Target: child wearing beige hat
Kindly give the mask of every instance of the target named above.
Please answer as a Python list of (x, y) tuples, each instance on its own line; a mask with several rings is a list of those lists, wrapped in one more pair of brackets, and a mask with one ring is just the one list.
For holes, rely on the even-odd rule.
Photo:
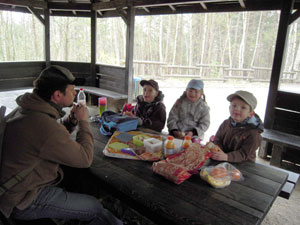
[(229, 109), (230, 115), (229, 119), (225, 120), (220, 126), (218, 130), (214, 139), (214, 144), (220, 147), (220, 151), (213, 152), (212, 159), (220, 161), (236, 162), (249, 161), (255, 161), (256, 157), (256, 149), (260, 146), (262, 139), (261, 135), (260, 135), (263, 131), (263, 124), (260, 118), (254, 111), (257, 105), (257, 101), (255, 97), (252, 93), (246, 91), (240, 90), (232, 94), (227, 97), (227, 99), (230, 103)]

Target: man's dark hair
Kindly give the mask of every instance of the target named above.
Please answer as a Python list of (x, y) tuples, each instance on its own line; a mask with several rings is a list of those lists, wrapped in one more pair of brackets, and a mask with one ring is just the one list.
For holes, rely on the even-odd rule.
[(75, 78), (71, 72), (67, 69), (63, 67), (54, 65), (48, 67), (41, 72), (38, 78), (34, 81), (33, 86), (34, 84), (34, 92), (46, 101), (50, 101), (51, 97), (56, 90), (58, 90), (65, 94), (65, 90), (67, 86), (67, 85), (74, 84)]

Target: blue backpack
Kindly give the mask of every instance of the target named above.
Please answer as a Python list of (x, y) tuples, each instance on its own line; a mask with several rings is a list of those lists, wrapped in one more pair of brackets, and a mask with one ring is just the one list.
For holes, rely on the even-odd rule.
[(100, 130), (101, 134), (106, 135), (111, 135), (116, 131), (127, 131), (136, 130), (138, 125), (138, 118), (134, 118), (129, 116), (127, 116), (113, 112), (113, 111), (108, 110), (103, 112), (99, 120), (99, 121), (101, 125)]

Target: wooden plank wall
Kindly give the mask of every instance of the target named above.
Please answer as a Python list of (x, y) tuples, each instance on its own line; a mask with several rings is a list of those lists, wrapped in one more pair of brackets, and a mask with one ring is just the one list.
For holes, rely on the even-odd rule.
[(97, 64), (96, 67), (97, 76), (99, 80), (99, 87), (104, 89), (113, 91), (124, 94), (127, 94), (126, 88), (128, 83), (126, 80), (125, 71), (125, 67), (112, 66), (110, 65)]
[(93, 83), (90, 68), (90, 63), (74, 62), (55, 61), (51, 61), (51, 65), (59, 65), (64, 67), (68, 69), (73, 73), (77, 80), (77, 85), (83, 85), (90, 86), (94, 86)]
[(33, 81), (37, 78), (40, 73), (45, 67), (45, 62), (43, 61), (36, 61), (32, 62), (1, 62), (0, 65), (0, 91), (18, 89), (18, 88), (31, 87), (33, 86)]
[(300, 94), (281, 91), (278, 91), (277, 94), (275, 112), (275, 116), (273, 125), (273, 129), (292, 134), (300, 136)]
[[(6, 62), (0, 63), (0, 90), (10, 90), (20, 88), (29, 87), (33, 87), (33, 82), (39, 75), (42, 70), (46, 67), (46, 63), (43, 61), (36, 61), (32, 62)], [(96, 71), (99, 84), (99, 87), (105, 89), (118, 92), (120, 93), (127, 94), (126, 89), (127, 83), (125, 73), (125, 67), (112, 66), (108, 65), (104, 65), (96, 64)], [(76, 84), (81, 85), (94, 86), (95, 83), (92, 79), (91, 72), (90, 63), (73, 62), (51, 61), (51, 65), (59, 65), (67, 68), (73, 73), (79, 83)]]
[[(300, 94), (282, 91), (278, 91), (277, 93), (275, 105), (275, 111), (273, 124), (272, 129), (291, 134), (300, 136), (300, 128), (299, 130), (300, 124)], [(300, 153), (297, 149), (287, 148), (287, 150), (283, 153), (282, 158), (284, 160), (295, 163), (300, 163)], [(270, 155), (272, 154), (272, 144), (268, 142), (267, 149), (267, 154)]]

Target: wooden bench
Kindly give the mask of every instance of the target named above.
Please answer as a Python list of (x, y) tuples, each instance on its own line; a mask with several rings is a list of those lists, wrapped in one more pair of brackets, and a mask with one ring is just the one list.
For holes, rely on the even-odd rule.
[(74, 89), (79, 90), (81, 88), (83, 88), (84, 92), (87, 93), (98, 96), (101, 96), (111, 98), (117, 100), (123, 99), (127, 99), (128, 97), (128, 95), (104, 89), (90, 86), (76, 86), (76, 88)]
[[(113, 110), (111, 111), (119, 112), (122, 108), (125, 102), (126, 104), (128, 96), (128, 95), (101, 88), (89, 86), (76, 86), (75, 89), (78, 90), (81, 88), (83, 88), (84, 92), (89, 94), (92, 95), (100, 97), (107, 97), (108, 99), (108, 109)], [(98, 103), (93, 103), (96, 104)]]
[(271, 165), (267, 165), (262, 163), (257, 162), (257, 163), (262, 164), (266, 166), (268, 166), (277, 170), (282, 171), (288, 173), (288, 177), (286, 182), (283, 187), (279, 195), (281, 197), (287, 199), (289, 199), (293, 191), (294, 190), (299, 178), (299, 174), (294, 172), (293, 172), (280, 168)]
[(281, 132), (276, 130), (268, 129), (264, 129), (264, 132), (261, 134), (263, 138), (263, 141), (258, 153), (259, 157), (264, 158), (267, 156), (267, 143), (269, 142), (273, 144), (270, 164), (279, 167), (281, 166), (282, 159), (282, 155), (286, 150), (287, 147), (292, 148), (298, 150), (300, 150), (300, 136), (298, 136), (286, 133)]

